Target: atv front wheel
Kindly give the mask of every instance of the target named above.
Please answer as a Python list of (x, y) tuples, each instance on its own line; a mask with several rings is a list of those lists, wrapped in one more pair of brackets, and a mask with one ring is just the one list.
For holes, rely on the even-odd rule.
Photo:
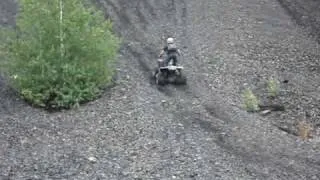
[(164, 79), (163, 73), (159, 72), (160, 73), (157, 73), (155, 78), (156, 80), (156, 84), (159, 85), (165, 85), (165, 77)]
[(159, 69), (158, 68), (154, 68), (153, 72), (152, 70), (152, 75), (151, 76), (155, 79), (157, 74), (159, 73)]
[(177, 79), (175, 80), (176, 84), (180, 85), (184, 85), (187, 84), (187, 80), (186, 76), (185, 76), (182, 74), (181, 74), (175, 78)]

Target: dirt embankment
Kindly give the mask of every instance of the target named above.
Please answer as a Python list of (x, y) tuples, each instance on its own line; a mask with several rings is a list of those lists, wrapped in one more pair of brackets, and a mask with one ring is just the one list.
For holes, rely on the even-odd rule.
[[(274, 119), (274, 123), (281, 129), (295, 135), (299, 135), (299, 123), (303, 121), (309, 125), (313, 136), (319, 137), (320, 119), (320, 106), (319, 108), (320, 98), (319, 94), (320, 90), (320, 50), (319, 46), (320, 40), (320, 1), (314, 0), (301, 1), (293, 0), (277, 0), (285, 12), (291, 19), (293, 24), (297, 25), (297, 32), (303, 34), (300, 38), (300, 42), (292, 41), (292, 43), (288, 44), (287, 51), (293, 51), (290, 53), (283, 52), (279, 56), (281, 61), (274, 69), (276, 69), (282, 83), (281, 95), (276, 102), (279, 102), (285, 105), (287, 110), (285, 113), (276, 113)], [(297, 47), (304, 43), (307, 45), (302, 48)], [(293, 54), (296, 56), (287, 56), (287, 54)]]
[[(320, 179), (320, 165), (318, 139), (303, 142), (299, 138), (276, 128), (288, 126), (296, 121), (296, 112), (303, 113), (307, 110), (318, 111), (316, 103), (319, 92), (319, 74), (309, 68), (318, 66), (319, 49), (318, 44), (307, 36), (309, 32), (299, 27), (276, 0), (227, 0), (201, 0), (197, 1), (177, 0), (168, 1), (150, 0), (96, 0), (94, 1), (115, 23), (115, 29), (124, 39), (118, 66), (118, 85), (103, 97), (76, 110), (58, 113), (48, 113), (38, 109), (34, 109), (17, 100), (2, 86), (0, 97), (1, 128), (0, 141), (1, 146), (0, 157), (1, 162), (0, 171), (4, 179), (180, 179), (298, 179)], [(186, 68), (189, 86), (185, 87), (168, 86), (159, 90), (149, 81), (150, 70), (155, 66), (156, 57), (163, 43), (162, 36), (166, 37), (174, 35), (183, 49), (183, 56), (181, 62)], [(262, 95), (265, 79), (271, 75), (289, 82), (281, 84), (282, 92), (280, 102), (286, 105), (288, 111), (264, 117), (254, 114), (248, 114), (241, 107), (241, 98), (240, 94), (244, 87), (251, 86), (257, 94)], [(1, 9), (7, 7), (1, 16), (12, 19), (12, 14), (4, 12), (14, 12), (10, 4), (11, 0), (2, 0)], [(302, 102), (301, 92), (305, 95), (306, 102)], [(295, 109), (298, 103), (301, 109)]]
[(320, 1), (316, 0), (308, 0), (304, 1), (292, 0), (278, 0), (281, 5), (289, 16), (293, 17), (292, 18), (296, 23), (304, 28), (320, 43), (320, 32), (319, 34), (320, 26)]

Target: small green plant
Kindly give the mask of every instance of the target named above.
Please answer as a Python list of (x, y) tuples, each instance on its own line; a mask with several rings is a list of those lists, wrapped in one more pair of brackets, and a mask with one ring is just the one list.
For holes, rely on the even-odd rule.
[(260, 107), (259, 109), (259, 101), (258, 99), (251, 90), (247, 88), (248, 89), (245, 89), (243, 93), (244, 105), (245, 109), (249, 112), (254, 112), (259, 111)]
[(213, 57), (211, 60), (210, 59), (208, 63), (211, 64), (217, 64), (220, 60), (220, 58), (216, 56), (217, 57)]
[(277, 81), (275, 79), (271, 78), (270, 78), (267, 83), (267, 88), (269, 97), (273, 97), (273, 98), (277, 96), (279, 92), (279, 85)]
[(103, 13), (87, 3), (90, 1), (80, 0), (52, 0), (48, 1), (34, 0), (19, 0), (19, 5), (20, 9), (16, 28), (1, 28), (1, 46), (0, 48), (1, 56), (5, 56), (6, 61), (1, 63), (10, 79), (10, 84), (19, 92), (22, 97), (33, 105), (54, 109), (69, 108), (77, 106), (81, 103), (92, 100), (100, 95), (103, 88), (112, 83), (112, 78), (114, 71), (114, 65), (119, 47), (120, 39), (113, 34), (111, 21), (105, 19)]

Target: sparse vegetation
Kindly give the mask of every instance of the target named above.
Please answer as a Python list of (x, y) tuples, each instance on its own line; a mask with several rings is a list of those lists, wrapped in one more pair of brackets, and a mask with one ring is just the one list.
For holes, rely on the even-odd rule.
[(312, 128), (311, 125), (303, 121), (301, 122), (299, 122), (297, 128), (298, 126), (298, 135), (304, 140), (308, 139), (311, 135)]
[(251, 90), (247, 88), (247, 89), (244, 90), (243, 95), (245, 109), (249, 112), (254, 112), (259, 111), (260, 107), (259, 109), (259, 101), (258, 99)]
[(16, 29), (2, 28), (1, 40), (3, 39), (0, 53), (6, 57), (7, 61), (2, 63), (7, 73), (8, 77), (15, 77), (10, 79), (10, 83), (22, 96), (26, 100), (34, 105), (49, 108), (70, 108), (80, 103), (94, 99), (101, 93), (101, 89), (111, 83), (114, 70), (113, 66), (115, 62), (120, 40), (112, 32), (112, 24), (109, 20), (105, 20), (103, 13), (85, 3), (81, 0), (54, 0), (50, 1), (28, 0), (20, 0), (19, 5), (20, 9)]
[(278, 80), (277, 82), (274, 78), (270, 78), (267, 83), (267, 88), (269, 97), (273, 97), (272, 98), (276, 97), (279, 93), (279, 85)]
[[(260, 104), (260, 102), (257, 96), (248, 88), (243, 92), (244, 105), (246, 110), (250, 112), (265, 111), (261, 114), (264, 114), (268, 113), (272, 111), (282, 111), (285, 109), (284, 106), (277, 104), (271, 104), (273, 103), (267, 104)], [(271, 78), (267, 81), (267, 88), (268, 96), (274, 98), (279, 95), (279, 83), (275, 79)]]
[(218, 64), (221, 60), (221, 58), (218, 54), (217, 56), (210, 58), (209, 63), (210, 64), (214, 65), (212, 64)]

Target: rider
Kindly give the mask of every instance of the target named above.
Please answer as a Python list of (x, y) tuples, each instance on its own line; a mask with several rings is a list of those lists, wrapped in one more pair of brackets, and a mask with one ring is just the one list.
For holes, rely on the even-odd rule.
[(177, 61), (177, 55), (181, 56), (181, 52), (180, 49), (178, 49), (175, 43), (173, 38), (171, 37), (170, 36), (167, 40), (167, 44), (162, 50), (160, 53), (159, 57), (163, 57), (162, 56), (165, 52), (167, 55), (166, 59), (165, 60), (166, 66), (169, 62), (171, 58), (173, 61), (173, 65), (176, 65)]

